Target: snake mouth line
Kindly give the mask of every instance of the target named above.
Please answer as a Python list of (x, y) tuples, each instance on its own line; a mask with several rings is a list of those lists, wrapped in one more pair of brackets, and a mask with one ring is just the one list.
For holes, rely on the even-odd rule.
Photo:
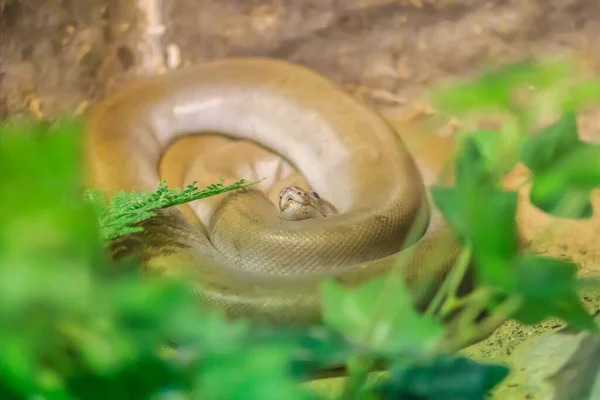
[(299, 201), (291, 196), (287, 196), (284, 200), (283, 204), (280, 206), (281, 210), (285, 210), (289, 208), (290, 206), (294, 204), (303, 205), (310, 205), (310, 202), (305, 202)]

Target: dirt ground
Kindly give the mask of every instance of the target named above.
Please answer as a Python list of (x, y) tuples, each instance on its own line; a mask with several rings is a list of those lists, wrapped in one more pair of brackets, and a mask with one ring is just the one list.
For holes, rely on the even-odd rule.
[[(259, 55), (286, 58), (306, 65), (341, 83), (361, 87), (367, 98), (378, 105), (403, 112), (430, 87), (446, 77), (471, 75), (487, 65), (503, 64), (530, 56), (540, 58), (562, 54), (576, 54), (586, 59), (593, 68), (598, 68), (600, 46), (593, 41), (600, 31), (600, 4), (591, 0), (520, 1), (414, 0), (278, 0), (164, 0), (158, 3), (166, 30), (162, 45), (174, 44), (180, 48), (182, 66), (222, 57), (241, 55)], [(140, 25), (134, 2), (120, 2), (116, 0), (5, 0), (1, 34), (3, 82), (2, 91), (9, 115), (26, 111), (49, 116), (72, 112), (84, 101), (94, 101), (142, 68), (143, 58), (139, 43), (144, 27)]]
[[(285, 58), (311, 67), (343, 85), (390, 116), (403, 118), (427, 107), (427, 92), (447, 78), (471, 76), (487, 66), (503, 64), (529, 57), (541, 59), (567, 55), (576, 56), (597, 73), (600, 67), (600, 3), (593, 0), (491, 0), (395, 0), (158, 0), (158, 18), (155, 22), (166, 27), (165, 34), (150, 47), (145, 41), (149, 34), (134, 3), (119, 0), (5, 0), (0, 2), (0, 117), (32, 115), (41, 119), (82, 112), (123, 83), (141, 74), (158, 72), (171, 64), (179, 67), (228, 56), (252, 55)], [(537, 244), (537, 234), (550, 220), (524, 204), (522, 213), (528, 214), (522, 233), (538, 248), (551, 254), (571, 257), (582, 264), (582, 275), (591, 275), (600, 271), (600, 220), (562, 224), (546, 242)], [(598, 109), (581, 116), (582, 135), (589, 140), (600, 140), (600, 122)], [(503, 341), (495, 337), (488, 340), (502, 342), (502, 351), (507, 351), (505, 345), (531, 333), (521, 327), (510, 326)], [(168, 50), (171, 57), (167, 60), (153, 58), (154, 51), (164, 52)], [(587, 299), (591, 309), (598, 309), (597, 299)], [(140, 4), (154, 4), (150, 1), (139, 0)]]

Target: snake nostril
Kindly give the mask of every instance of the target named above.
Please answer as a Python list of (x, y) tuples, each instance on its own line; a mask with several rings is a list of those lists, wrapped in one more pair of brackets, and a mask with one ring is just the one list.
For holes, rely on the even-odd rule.
[(315, 198), (319, 199), (320, 197), (317, 192), (314, 192), (313, 190), (312, 194)]

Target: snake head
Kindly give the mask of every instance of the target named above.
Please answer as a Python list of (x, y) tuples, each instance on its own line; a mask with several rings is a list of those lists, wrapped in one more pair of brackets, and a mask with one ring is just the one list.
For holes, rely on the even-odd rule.
[(333, 206), (326, 202), (315, 192), (308, 192), (297, 186), (285, 187), (280, 191), (279, 198), (280, 218), (287, 220), (295, 221), (312, 218), (322, 218), (336, 212), (331, 210)]

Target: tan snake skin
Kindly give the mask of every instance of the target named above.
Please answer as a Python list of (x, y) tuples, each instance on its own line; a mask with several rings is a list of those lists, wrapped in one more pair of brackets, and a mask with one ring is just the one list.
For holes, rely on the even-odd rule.
[[(179, 209), (170, 209), (162, 222), (152, 225), (158, 233), (147, 240), (157, 251), (145, 258), (147, 265), (170, 274), (181, 274), (194, 282), (197, 292), (207, 304), (220, 307), (232, 316), (264, 318), (271, 322), (289, 324), (310, 324), (320, 321), (318, 283), (326, 277), (354, 285), (388, 271), (401, 260), (407, 262), (402, 271), (410, 286), (421, 280), (438, 282), (453, 264), (461, 248), (439, 211), (432, 207), (424, 183), (431, 184), (439, 174), (441, 159), (447, 159), (454, 149), (443, 145), (438, 159), (433, 158), (426, 147), (410, 153), (415, 147), (404, 142), (391, 124), (368, 106), (358, 101), (333, 82), (304, 67), (280, 60), (259, 58), (238, 58), (211, 62), (190, 68), (137, 81), (97, 106), (88, 120), (85, 147), (90, 186), (101, 189), (109, 196), (119, 190), (155, 191), (159, 178), (158, 166), (165, 151), (178, 139), (186, 135), (218, 132), (235, 138), (253, 141), (281, 155), (300, 171), (312, 189), (335, 205), (339, 213), (325, 218), (290, 221), (279, 218), (279, 211), (262, 191), (248, 190), (220, 197), (205, 233), (196, 222), (184, 219)], [(429, 217), (415, 243), (405, 243), (406, 238), (420, 211)], [(216, 182), (219, 176), (210, 176), (207, 182)]]

